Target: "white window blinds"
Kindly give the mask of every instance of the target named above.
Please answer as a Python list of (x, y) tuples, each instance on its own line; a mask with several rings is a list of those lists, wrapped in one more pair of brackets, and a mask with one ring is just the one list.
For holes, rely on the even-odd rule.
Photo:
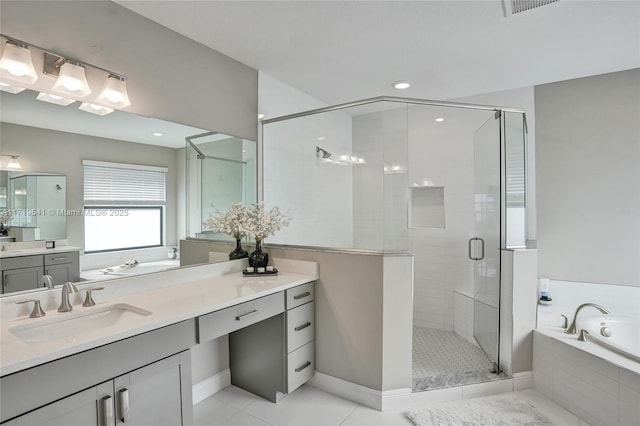
[(120, 204), (153, 205), (164, 205), (166, 201), (166, 168), (113, 163), (108, 163), (84, 160), (84, 205), (116, 205)]

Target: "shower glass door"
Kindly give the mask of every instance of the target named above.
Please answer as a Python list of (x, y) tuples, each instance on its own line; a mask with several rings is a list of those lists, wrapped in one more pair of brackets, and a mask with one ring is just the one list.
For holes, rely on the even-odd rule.
[(469, 257), (474, 263), (473, 273), (474, 285), (474, 337), (493, 365), (496, 373), (498, 372), (499, 358), (499, 305), (500, 283), (500, 233), (501, 229), (500, 176), (500, 113), (485, 122), (474, 134), (474, 235), (469, 241)]

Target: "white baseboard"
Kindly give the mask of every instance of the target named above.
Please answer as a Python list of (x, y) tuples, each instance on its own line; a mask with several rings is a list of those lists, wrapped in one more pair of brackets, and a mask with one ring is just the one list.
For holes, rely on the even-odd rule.
[(514, 373), (513, 376), (513, 390), (518, 391), (524, 389), (533, 388), (534, 384), (534, 379), (532, 371), (524, 371), (526, 372)]
[(203, 400), (211, 396), (221, 390), (231, 385), (231, 378), (230, 369), (226, 369), (192, 386), (193, 403), (194, 405)]
[(307, 383), (316, 388), (326, 392), (363, 405), (378, 410), (382, 410), (382, 391), (376, 390), (328, 375), (316, 371), (314, 377)]
[(516, 373), (513, 378), (487, 382), (413, 393), (410, 388), (405, 388), (386, 391), (379, 391), (322, 373), (316, 372), (308, 384), (323, 391), (380, 411), (403, 409), (442, 402), (459, 400), (514, 391), (531, 387), (533, 383), (533, 372)]

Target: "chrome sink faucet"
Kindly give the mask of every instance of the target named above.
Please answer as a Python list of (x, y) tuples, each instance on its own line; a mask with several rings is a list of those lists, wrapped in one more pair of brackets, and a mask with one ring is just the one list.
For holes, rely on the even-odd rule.
[(62, 292), (61, 303), (58, 309), (58, 312), (68, 312), (72, 311), (72, 306), (69, 300), (69, 293), (75, 293), (79, 291), (76, 286), (70, 282), (67, 282), (62, 285)]
[(578, 334), (578, 330), (576, 325), (578, 313), (580, 312), (580, 310), (586, 307), (592, 307), (598, 309), (601, 313), (605, 314), (609, 314), (611, 312), (599, 305), (592, 303), (586, 303), (579, 306), (576, 311), (574, 315), (573, 320), (569, 326), (564, 332), (567, 334)]
[(54, 288), (53, 277), (50, 275), (43, 275), (40, 280), (40, 284), (48, 289), (52, 289)]

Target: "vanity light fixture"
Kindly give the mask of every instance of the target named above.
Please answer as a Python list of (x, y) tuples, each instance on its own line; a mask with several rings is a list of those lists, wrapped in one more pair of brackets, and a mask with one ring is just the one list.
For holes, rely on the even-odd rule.
[(10, 93), (15, 94), (19, 93), (27, 89), (15, 86), (14, 86), (4, 82), (0, 82), (0, 90)]
[(392, 85), (395, 89), (402, 90), (407, 89), (412, 86), (411, 85), (408, 81), (401, 80), (393, 83)]
[(87, 81), (84, 66), (78, 62), (66, 62), (61, 65), (58, 77), (53, 86), (52, 90), (56, 92), (77, 97), (84, 97), (91, 93), (91, 90)]
[(0, 76), (3, 80), (6, 79), (13, 82), (32, 84), (39, 78), (34, 68), (30, 50), (22, 43), (12, 40), (8, 40), (5, 44), (4, 52), (0, 60)]
[(131, 104), (127, 93), (126, 82), (124, 77), (114, 74), (110, 74), (105, 81), (104, 87), (95, 101), (103, 105), (115, 108), (124, 108), (130, 106)]
[(67, 106), (75, 102), (75, 100), (62, 97), (57, 95), (45, 93), (46, 92), (40, 92), (36, 98), (38, 100), (55, 104), (63, 106)]
[(103, 116), (111, 113), (115, 110), (114, 109), (90, 103), (84, 102), (80, 105), (79, 109), (83, 111), (91, 113), (96, 115)]
[(18, 160), (19, 156), (18, 155), (8, 154), (0, 154), (0, 156), (10, 157), (10, 159), (6, 166), (6, 169), (15, 170), (20, 170), (21, 166)]

